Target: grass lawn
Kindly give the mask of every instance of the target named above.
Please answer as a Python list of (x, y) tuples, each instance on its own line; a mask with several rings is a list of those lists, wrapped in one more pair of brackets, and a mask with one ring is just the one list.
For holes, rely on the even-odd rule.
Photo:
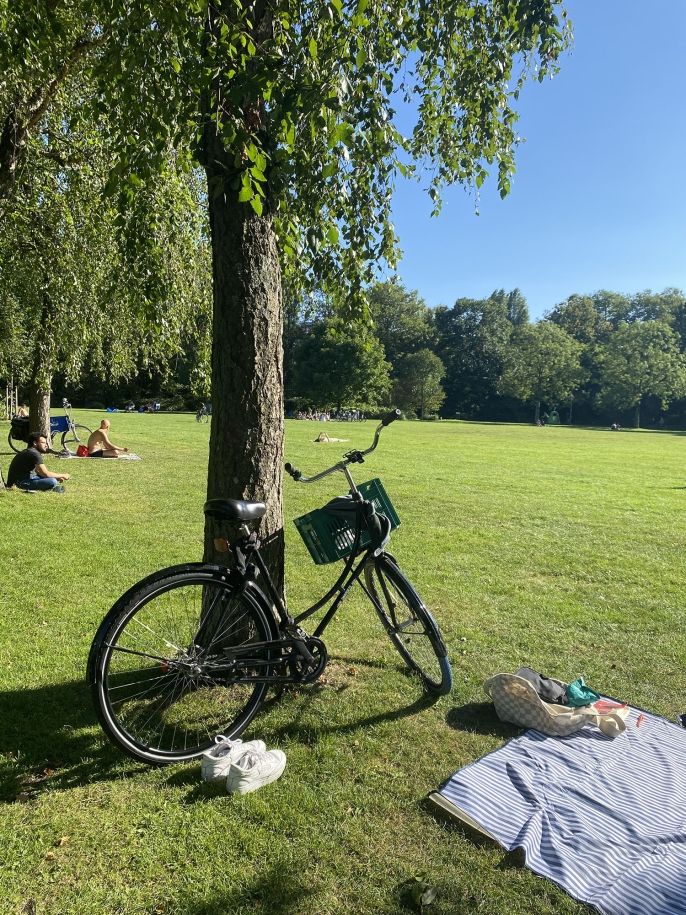
[[(392, 549), (439, 621), (449, 644), (455, 679), (453, 693), (427, 705), (361, 595), (350, 599), (325, 635), (332, 660), (321, 684), (287, 694), (256, 718), (247, 734), (286, 750), (289, 765), (280, 781), (242, 799), (199, 783), (199, 764), (152, 769), (125, 758), (101, 737), (83, 676), (94, 630), (115, 598), (142, 576), (162, 566), (200, 558), (209, 428), (187, 415), (120, 415), (113, 417), (112, 437), (142, 455), (142, 462), (49, 460), (74, 476), (65, 495), (0, 492), (0, 911), (9, 915), (214, 915), (226, 914), (313, 915), (403, 912), (403, 883), (421, 872), (439, 891), (431, 915), (591, 912), (551, 884), (512, 864), (499, 848), (475, 844), (462, 831), (435, 818), (424, 797), (457, 769), (499, 746), (518, 730), (498, 723), (481, 690), (484, 678), (526, 664), (567, 681), (581, 674), (594, 687), (671, 718), (686, 710), (686, 436), (673, 434), (457, 423), (398, 423), (385, 431), (379, 449), (358, 472), (358, 481), (380, 475), (402, 519)], [(331, 477), (316, 487), (285, 482), (289, 596), (294, 609), (303, 610), (333, 577), (333, 567), (314, 567), (290, 520), (344, 490)], [(321, 424), (288, 421), (286, 456), (307, 473), (328, 466), (343, 449), (368, 444), (375, 424)], [(323, 429), (351, 444), (313, 444), (312, 439)], [(94, 427), (102, 415), (78, 410), (78, 420)], [(8, 470), (9, 448), (0, 446), (3, 471)], [(0, 424), (0, 442), (6, 441), (8, 424)]]

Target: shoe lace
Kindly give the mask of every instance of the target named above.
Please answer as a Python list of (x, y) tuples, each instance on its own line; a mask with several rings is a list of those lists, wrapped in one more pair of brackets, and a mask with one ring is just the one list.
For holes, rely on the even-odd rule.
[(261, 754), (255, 752), (251, 750), (247, 750), (234, 761), (234, 765), (246, 772), (258, 765)]

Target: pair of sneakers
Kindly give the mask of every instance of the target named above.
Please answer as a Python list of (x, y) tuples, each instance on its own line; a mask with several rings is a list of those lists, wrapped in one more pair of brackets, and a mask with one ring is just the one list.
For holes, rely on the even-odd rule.
[(260, 740), (244, 742), (240, 739), (231, 740), (221, 735), (217, 735), (214, 746), (203, 754), (201, 768), (202, 779), (211, 782), (226, 780), (227, 792), (242, 794), (249, 793), (279, 778), (283, 772), (286, 764), (286, 754), (279, 750), (267, 750), (265, 743)]

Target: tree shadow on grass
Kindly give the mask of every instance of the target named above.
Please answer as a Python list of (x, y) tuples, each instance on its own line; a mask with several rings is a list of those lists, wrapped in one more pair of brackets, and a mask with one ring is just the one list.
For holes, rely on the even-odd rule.
[(424, 693), (406, 706), (360, 717), (351, 721), (329, 724), (323, 718), (320, 723), (312, 725), (311, 719), (305, 726), (300, 722), (307, 713), (310, 704), (319, 694), (315, 691), (300, 695), (299, 707), (294, 710), (293, 721), (272, 728), (270, 734), (276, 739), (296, 740), (310, 746), (317, 744), (320, 736), (330, 734), (347, 734), (386, 722), (396, 721), (416, 714), (427, 709), (436, 703), (439, 697)]
[(455, 707), (449, 711), (446, 717), (447, 724), (456, 730), (489, 735), (501, 738), (508, 739), (518, 736), (522, 731), (520, 727), (501, 721), (496, 714), (493, 704), (488, 702), (476, 703), (475, 702)]
[(0, 691), (0, 789), (0, 802), (25, 801), (45, 787), (64, 789), (111, 777), (115, 772), (119, 777), (127, 771), (122, 765), (122, 755), (106, 742), (95, 728), (97, 722), (91, 703), (89, 690), (84, 681), (73, 681), (30, 689)]
[[(322, 717), (319, 723), (313, 724), (311, 720), (305, 725), (301, 721), (308, 712), (310, 704), (318, 695), (311, 687), (303, 687), (309, 691), (299, 694), (293, 705), (293, 719), (282, 725), (271, 725), (260, 731), (260, 737), (264, 739), (268, 746), (278, 745), (286, 741), (294, 741), (310, 747), (316, 746), (322, 736), (330, 734), (346, 734), (385, 722), (394, 721), (417, 714), (435, 704), (438, 697), (425, 694), (406, 706), (379, 713), (357, 718), (352, 721), (330, 724)], [(217, 786), (204, 783), (198, 784), (197, 770), (184, 768), (171, 773), (167, 781), (169, 785), (178, 787), (193, 786), (186, 798), (188, 803), (213, 801), (218, 795), (225, 796), (225, 785), (221, 783)], [(265, 703), (262, 712), (267, 713), (270, 708), (281, 701), (281, 696), (274, 696)], [(255, 721), (250, 728), (254, 730)], [(256, 720), (259, 725), (259, 715)]]
[(300, 872), (297, 864), (275, 861), (262, 868), (250, 881), (231, 891), (186, 903), (182, 900), (170, 901), (168, 911), (173, 911), (179, 915), (227, 915), (227, 913), (252, 911), (268, 913), (272, 915), (295, 915), (311, 907), (306, 905), (307, 900), (317, 892)]

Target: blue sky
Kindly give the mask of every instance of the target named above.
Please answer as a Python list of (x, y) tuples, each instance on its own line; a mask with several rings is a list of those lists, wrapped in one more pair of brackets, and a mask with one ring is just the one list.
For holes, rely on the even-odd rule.
[(516, 173), (509, 196), (502, 202), (493, 179), (482, 186), (478, 217), (472, 197), (459, 187), (448, 190), (440, 217), (430, 218), (430, 202), (420, 186), (404, 182), (396, 190), (394, 217), (404, 255), (397, 272), (407, 288), (416, 289), (429, 305), (451, 304), (460, 296), (483, 298), (496, 288), (520, 288), (528, 302), (532, 320), (573, 293), (590, 293), (602, 288), (628, 293), (674, 286), (686, 290), (686, 0), (568, 0), (566, 6), (574, 26), (574, 46), (562, 57), (560, 73), (553, 80), (530, 84), (520, 98), (518, 133), (527, 140), (518, 148)]

